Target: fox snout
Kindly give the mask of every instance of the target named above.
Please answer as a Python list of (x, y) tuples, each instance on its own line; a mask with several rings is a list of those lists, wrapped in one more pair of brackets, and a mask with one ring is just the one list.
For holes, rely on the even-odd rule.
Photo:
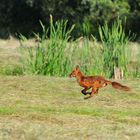
[(70, 73), (72, 74), (69, 74), (70, 79), (71, 77), (75, 77), (76, 76), (74, 72)]
[(70, 78), (74, 76), (71, 74), (73, 73), (69, 74), (69, 76)]
[(72, 77), (70, 73), (69, 75), (70, 79)]

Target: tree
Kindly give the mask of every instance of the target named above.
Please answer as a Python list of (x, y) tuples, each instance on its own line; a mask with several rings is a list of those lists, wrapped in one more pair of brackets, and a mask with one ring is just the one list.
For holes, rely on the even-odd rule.
[(11, 34), (15, 35), (15, 34), (20, 32), (21, 33), (27, 36), (31, 36), (33, 31), (34, 32), (40, 32), (40, 28), (39, 21), (40, 19), (44, 25), (47, 26), (49, 25), (49, 15), (51, 14), (53, 15), (53, 19), (54, 21), (64, 19), (69, 19), (68, 26), (70, 26), (73, 24), (77, 25), (76, 26), (74, 31), (73, 34), (74, 37), (81, 36), (86, 28), (87, 25), (88, 27), (88, 34), (92, 34), (97, 37), (98, 35), (98, 29), (99, 25), (103, 25), (106, 21), (108, 24), (112, 24), (114, 20), (116, 20), (118, 16), (122, 18), (127, 17), (126, 28), (127, 30), (131, 29), (131, 30), (139, 35), (140, 35), (140, 31), (139, 27), (140, 21), (140, 0), (1, 0), (0, 7), (0, 37), (7, 37)]
[(130, 7), (130, 11), (127, 22), (127, 29), (131, 29), (132, 32), (136, 33), (138, 39), (140, 39), (139, 35), (140, 37), (140, 27), (139, 29), (140, 21), (140, 0), (128, 0)]

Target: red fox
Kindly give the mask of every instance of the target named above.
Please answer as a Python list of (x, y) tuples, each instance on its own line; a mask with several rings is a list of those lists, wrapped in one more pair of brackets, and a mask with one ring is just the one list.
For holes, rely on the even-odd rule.
[[(85, 76), (80, 70), (79, 66), (76, 66), (76, 67), (69, 76), (72, 77), (76, 77), (77, 81), (78, 82), (80, 86), (84, 87), (84, 88), (81, 92), (85, 95), (89, 94), (90, 95), (86, 97), (83, 99), (88, 99), (92, 97), (93, 95), (98, 93), (98, 90), (102, 87), (104, 87), (108, 85), (112, 85), (112, 87), (117, 89), (126, 91), (130, 91), (130, 88), (121, 84), (117, 82), (113, 82), (105, 79), (104, 77), (100, 76)], [(92, 91), (91, 92), (87, 92), (87, 89), (88, 91), (91, 87), (92, 89)]]

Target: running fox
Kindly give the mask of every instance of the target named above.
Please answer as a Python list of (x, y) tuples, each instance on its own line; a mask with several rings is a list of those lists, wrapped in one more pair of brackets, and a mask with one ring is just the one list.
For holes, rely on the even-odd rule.
[[(130, 91), (130, 88), (121, 84), (117, 82), (114, 82), (106, 80), (104, 77), (100, 76), (85, 76), (80, 70), (79, 66), (76, 66), (76, 67), (69, 76), (72, 77), (76, 77), (77, 81), (78, 82), (80, 86), (84, 87), (84, 88), (81, 92), (85, 95), (89, 94), (90, 95), (84, 98), (85, 99), (91, 98), (94, 94), (98, 93), (98, 90), (102, 87), (104, 87), (108, 85), (112, 85), (112, 87), (117, 89), (126, 91)], [(87, 92), (87, 89), (88, 91), (91, 87), (92, 89), (92, 91), (91, 92)]]

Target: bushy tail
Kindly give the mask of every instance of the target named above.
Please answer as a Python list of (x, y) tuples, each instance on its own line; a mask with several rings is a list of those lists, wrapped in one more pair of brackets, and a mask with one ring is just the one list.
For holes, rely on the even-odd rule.
[(129, 91), (132, 90), (128, 87), (121, 84), (117, 82), (115, 82), (107, 81), (107, 84), (111, 84), (113, 88), (114, 88), (125, 91)]

